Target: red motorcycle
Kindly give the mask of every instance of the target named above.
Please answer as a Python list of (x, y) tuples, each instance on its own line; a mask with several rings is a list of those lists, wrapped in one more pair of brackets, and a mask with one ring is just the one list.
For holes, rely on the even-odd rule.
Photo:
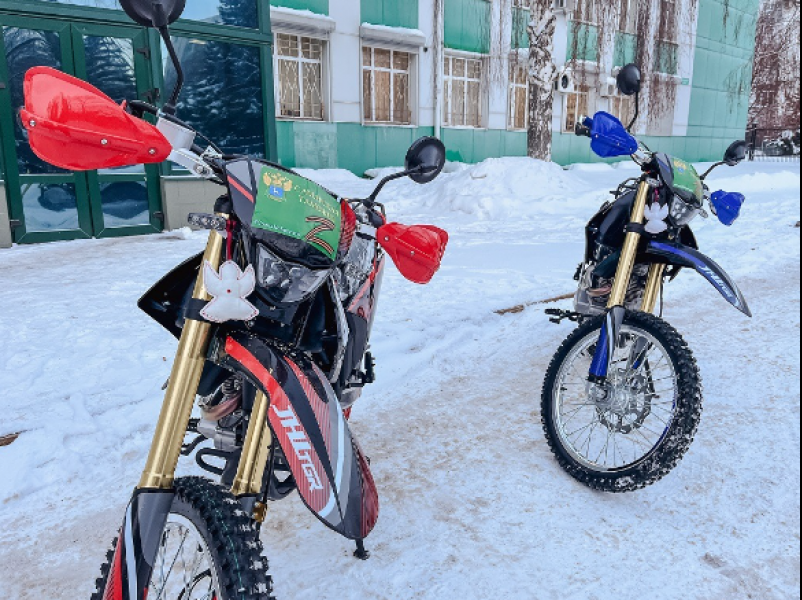
[[(21, 114), (34, 152), (45, 161), (69, 170), (93, 170), (169, 160), (225, 188), (212, 214), (190, 214), (190, 224), (211, 231), (205, 252), (180, 265), (152, 288), (139, 302), (139, 307), (180, 340), (147, 464), (129, 505), (121, 532), (102, 570), (94, 600), (269, 600), (273, 589), (259, 536), (269, 502), (286, 498), (295, 490), (312, 513), (332, 530), (356, 542), (358, 559), (370, 557), (363, 544), (378, 520), (380, 503), (368, 462), (348, 424), (349, 410), (375, 377), (369, 342), (387, 254), (410, 281), (427, 284), (438, 270), (448, 242), (448, 233), (434, 227), (388, 223), (377, 195), (388, 182), (406, 176), (421, 184), (433, 181), (445, 166), (445, 148), (437, 139), (421, 138), (408, 152), (405, 171), (382, 180), (370, 198), (346, 201), (281, 166), (253, 157), (228, 155), (211, 142), (204, 148), (195, 142), (200, 136), (175, 115), (184, 77), (168, 29), (184, 10), (184, 0), (121, 0), (122, 7), (137, 23), (159, 30), (179, 76), (171, 99), (162, 109), (134, 100), (119, 106), (93, 86), (50, 68), (29, 70), (25, 83), (26, 105)], [(198, 465), (217, 479), (175, 476), (179, 457), (194, 455)], [(197, 398), (201, 417), (190, 418)]]

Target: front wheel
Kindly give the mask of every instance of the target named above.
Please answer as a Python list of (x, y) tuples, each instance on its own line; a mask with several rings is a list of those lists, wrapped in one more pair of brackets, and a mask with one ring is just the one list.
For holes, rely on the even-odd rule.
[(588, 376), (604, 322), (604, 316), (582, 324), (565, 342), (549, 366), (542, 397), (542, 419), (547, 440), (560, 465), (575, 479), (596, 490), (619, 493), (635, 491), (656, 483), (675, 468), (690, 448), (699, 425), (702, 412), (702, 388), (699, 370), (691, 350), (676, 330), (663, 320), (646, 313), (628, 312), (619, 336), (607, 381), (603, 384), (589, 383)]
[[(163, 535), (148, 590), (148, 600), (272, 600), (272, 582), (267, 573), (267, 559), (262, 556), (262, 547), (257, 530), (241, 509), (237, 500), (222, 487), (202, 478), (190, 477), (176, 480), (175, 485), (176, 494)], [(97, 583), (97, 590), (91, 600), (103, 600), (113, 552), (111, 551)]]

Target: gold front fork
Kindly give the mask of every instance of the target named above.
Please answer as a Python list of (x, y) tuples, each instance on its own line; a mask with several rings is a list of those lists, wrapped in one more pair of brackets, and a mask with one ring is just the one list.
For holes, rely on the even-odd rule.
[(262, 484), (272, 445), (272, 434), (268, 422), (269, 401), (265, 394), (259, 391), (256, 397), (238, 469), (232, 488), (232, 494), (236, 497), (260, 495), (262, 489)]
[[(208, 352), (211, 324), (187, 319), (183, 329), (163, 405), (145, 469), (140, 480), (139, 489), (172, 489), (175, 472)], [(203, 259), (211, 264), (215, 269), (219, 269), (222, 259), (223, 237), (213, 230), (209, 236)], [(193, 299), (205, 301), (211, 300), (204, 287), (201, 267), (194, 290)], [(228, 215), (220, 215), (227, 219)]]
[(653, 314), (656, 308), (657, 302), (660, 296), (662, 288), (664, 275), (666, 270), (666, 265), (660, 264), (653, 264), (650, 269), (643, 300), (642, 309), (643, 312)]
[[(623, 248), (608, 306), (609, 309), (625, 305), (627, 293), (634, 268), (636, 260), (638, 247), (641, 239), (641, 234), (634, 232), (629, 232), (626, 237)], [(642, 225), (645, 215), (646, 206), (651, 189), (650, 185), (646, 181), (642, 181), (640, 186), (631, 217), (631, 224)]]

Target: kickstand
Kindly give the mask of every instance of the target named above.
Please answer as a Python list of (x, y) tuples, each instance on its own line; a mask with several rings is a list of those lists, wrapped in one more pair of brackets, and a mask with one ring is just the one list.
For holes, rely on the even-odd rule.
[(364, 540), (359, 540), (356, 542), (357, 548), (354, 554), (354, 557), (361, 561), (365, 561), (370, 560), (371, 556), (370, 552), (365, 549)]

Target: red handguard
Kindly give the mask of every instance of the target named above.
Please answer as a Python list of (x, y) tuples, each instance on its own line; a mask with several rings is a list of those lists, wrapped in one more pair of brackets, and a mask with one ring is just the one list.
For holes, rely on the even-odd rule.
[(378, 241), (391, 257), (402, 275), (414, 283), (423, 284), (429, 283), (440, 268), (449, 239), (448, 232), (433, 226), (422, 225), (414, 226), (407, 226), (397, 223), (390, 223), (379, 228), (377, 235)]
[(61, 168), (74, 171), (84, 171), (164, 162), (172, 151), (171, 145), (156, 127), (127, 113), (124, 108), (90, 84), (51, 68), (38, 67), (27, 71), (24, 88), (26, 104), (21, 113), (22, 122), (28, 131), (30, 144), (35, 154), (44, 161)]

